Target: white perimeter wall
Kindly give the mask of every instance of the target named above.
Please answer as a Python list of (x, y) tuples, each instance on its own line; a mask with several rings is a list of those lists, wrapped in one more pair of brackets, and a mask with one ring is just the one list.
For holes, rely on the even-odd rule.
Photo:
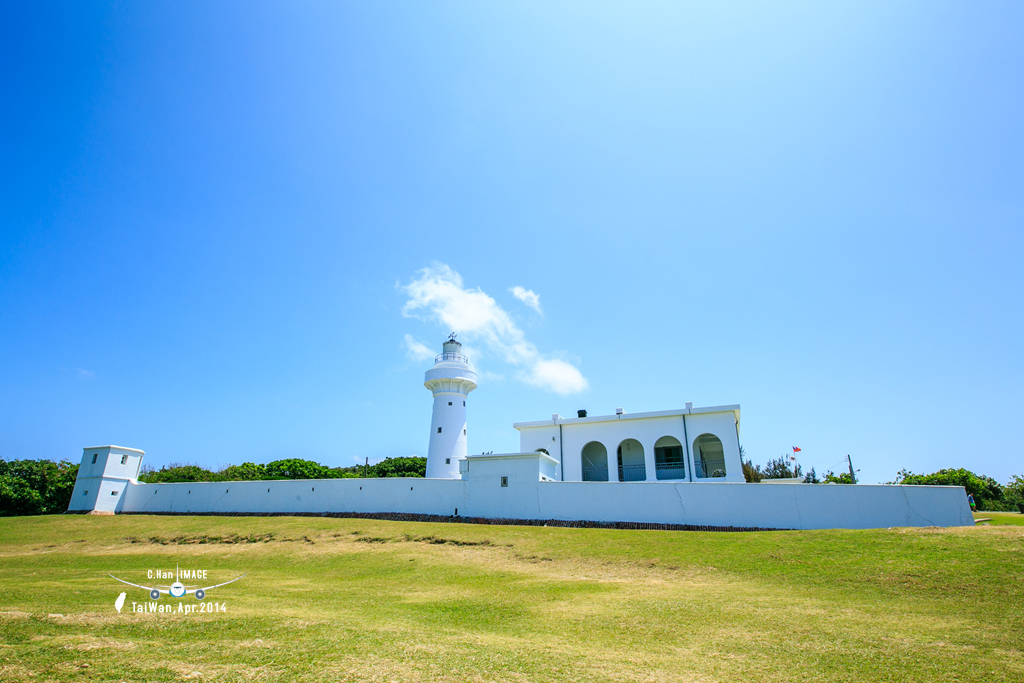
[[(602, 482), (538, 482), (537, 463), (521, 459), (484, 462), (477, 457), (463, 480), (409, 479), (352, 479), (160, 484), (127, 484), (118, 512), (157, 513), (404, 513), (446, 515), (492, 518), (647, 522), (685, 525), (807, 529), (826, 528), (866, 528), (908, 526), (974, 526), (963, 488), (934, 486), (806, 485), (768, 485), (740, 483)], [(508, 476), (508, 487), (500, 487), (500, 476)]]

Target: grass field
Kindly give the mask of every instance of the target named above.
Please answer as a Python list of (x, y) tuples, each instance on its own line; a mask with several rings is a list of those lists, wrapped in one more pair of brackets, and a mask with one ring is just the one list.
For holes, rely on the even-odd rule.
[(979, 524), (998, 525), (1007, 525), (1024, 526), (1024, 515), (1018, 512), (977, 512), (972, 514), (976, 520), (982, 520)]
[[(55, 516), (0, 519), (0, 679), (43, 681), (249, 680), (256, 681), (1014, 681), (1024, 681), (1024, 528), (1012, 526), (847, 531), (716, 533), (479, 526), (317, 518), (117, 517)], [(248, 571), (244, 580), (210, 592), (205, 602), (226, 605), (226, 613), (132, 613), (131, 602), (149, 603), (144, 591), (130, 588), (122, 614), (112, 604), (122, 589), (107, 572), (144, 583), (147, 570), (173, 568), (177, 562), (183, 568), (208, 570), (214, 582)], [(177, 600), (164, 596), (158, 605), (199, 605), (193, 597)]]

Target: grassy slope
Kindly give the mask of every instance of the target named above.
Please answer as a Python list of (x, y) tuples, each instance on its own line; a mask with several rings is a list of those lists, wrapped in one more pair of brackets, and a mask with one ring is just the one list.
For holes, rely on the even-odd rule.
[[(509, 680), (1024, 681), (1024, 528), (1010, 527), (793, 532), (743, 534), (496, 527), (313, 518), (73, 517), (0, 518), (0, 679), (67, 680), (381, 680)], [(229, 612), (210, 616), (116, 613), (112, 604), (120, 589), (105, 573), (142, 578), (146, 569), (175, 566), (208, 568), (216, 579), (246, 570), (250, 575), (237, 584), (212, 591), (206, 601), (226, 602)], [(145, 592), (128, 588), (128, 601), (146, 602)]]
[(973, 513), (975, 520), (989, 520), (985, 522), (981, 524), (998, 525), (1005, 525), (1024, 526), (1024, 515), (1018, 512), (977, 512)]

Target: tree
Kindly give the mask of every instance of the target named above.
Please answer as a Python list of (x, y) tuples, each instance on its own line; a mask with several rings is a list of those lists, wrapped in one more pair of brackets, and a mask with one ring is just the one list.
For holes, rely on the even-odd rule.
[(369, 477), (390, 477), (425, 477), (426, 469), (426, 458), (411, 456), (407, 457), (387, 458), (385, 460), (370, 467)]
[(255, 464), (250, 462), (246, 462), (241, 465), (231, 465), (225, 468), (221, 473), (226, 481), (248, 481), (261, 480), (266, 478), (266, 467), (262, 464)]
[(8, 461), (0, 460), (0, 515), (56, 514), (65, 512), (69, 505), (79, 466), (66, 461), (54, 462), (50, 460), (16, 460)]
[(267, 464), (265, 468), (266, 478), (271, 479), (310, 479), (327, 478), (329, 474), (329, 468), (312, 461), (294, 458), (274, 461)]
[(822, 483), (847, 484), (854, 484), (850, 472), (844, 472), (837, 474), (833, 473), (830, 469), (822, 477)]
[(31, 487), (28, 482), (22, 479), (8, 475), (0, 475), (0, 516), (37, 515), (43, 513), (44, 505), (44, 500), (42, 495)]
[(955, 469), (941, 469), (932, 474), (914, 474), (905, 469), (901, 470), (897, 475), (896, 481), (887, 483), (906, 485), (941, 485), (962, 486), (968, 494), (972, 494), (979, 510), (993, 510), (1014, 509), (1011, 505), (1004, 500), (1004, 493), (1002, 487), (991, 477), (976, 474), (963, 468)]
[(198, 465), (172, 463), (156, 471), (150, 468), (144, 469), (139, 476), (139, 480), (146, 483), (204, 482), (224, 480), (220, 473), (212, 472)]
[(1007, 502), (1013, 505), (1019, 505), (1024, 504), (1024, 476), (1020, 475), (1013, 475), (1007, 485), (1003, 487), (1004, 497)]
[(788, 457), (781, 454), (778, 458), (769, 460), (766, 466), (762, 472), (762, 479), (776, 479), (799, 478), (802, 476), (802, 466), (798, 464), (790, 468)]

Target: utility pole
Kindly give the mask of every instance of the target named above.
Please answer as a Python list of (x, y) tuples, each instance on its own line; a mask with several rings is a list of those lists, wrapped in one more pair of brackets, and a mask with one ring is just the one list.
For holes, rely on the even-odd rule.
[(849, 468), (849, 472), (851, 477), (851, 484), (856, 484), (857, 483), (855, 474), (854, 469), (852, 466), (852, 461), (850, 458), (849, 453), (847, 456)]
[(368, 478), (368, 457), (367, 455), (366, 460), (364, 466), (364, 478)]

